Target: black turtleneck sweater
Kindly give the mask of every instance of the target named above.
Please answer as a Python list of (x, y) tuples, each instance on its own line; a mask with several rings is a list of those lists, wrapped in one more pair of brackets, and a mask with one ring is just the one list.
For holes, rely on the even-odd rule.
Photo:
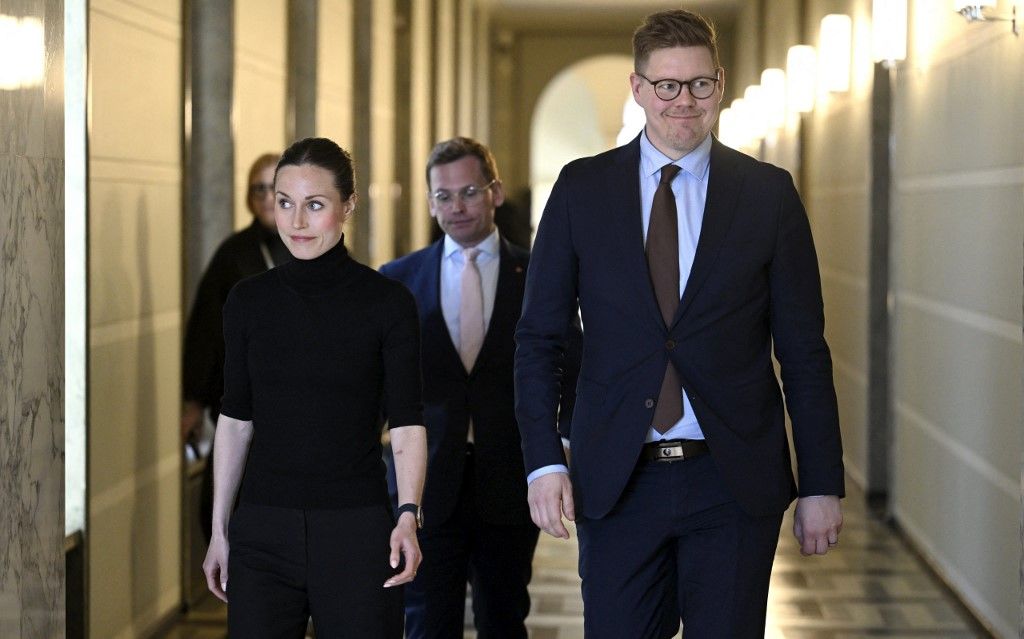
[(244, 502), (303, 509), (338, 508), (386, 503), (387, 493), (380, 443), (380, 420), (382, 415), (392, 427), (422, 424), (419, 329), (415, 300), (405, 287), (352, 260), (341, 243), (313, 260), (293, 260), (275, 269), (241, 281), (231, 292), (224, 307), (225, 362), (224, 367), (225, 391), (220, 409), (224, 415), (253, 423), (254, 429), (239, 499)]

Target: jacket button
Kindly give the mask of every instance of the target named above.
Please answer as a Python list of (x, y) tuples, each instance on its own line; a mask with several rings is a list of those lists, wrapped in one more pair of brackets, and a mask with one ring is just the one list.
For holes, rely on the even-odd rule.
[(649, 409), (654, 407), (655, 405), (655, 400), (650, 398), (647, 398), (644, 403), (645, 407)]
[(674, 340), (670, 339), (665, 342), (665, 346), (667, 350), (672, 350), (676, 347), (676, 343)]

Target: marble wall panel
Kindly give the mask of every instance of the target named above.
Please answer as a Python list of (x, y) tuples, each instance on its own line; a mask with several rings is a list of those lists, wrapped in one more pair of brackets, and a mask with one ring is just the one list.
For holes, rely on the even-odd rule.
[(65, 628), (63, 455), (64, 449), (64, 316), (63, 201), (64, 147), (62, 78), (63, 72), (63, 3), (59, 0), (14, 0), (2, 3), (0, 14), (41, 20), (44, 32), (43, 50), (20, 52), (24, 56), (39, 55), (44, 60), (42, 84), (0, 91), (0, 225), (0, 540), (0, 637), (63, 637)]
[[(63, 157), (35, 157), (0, 152), (0, 254), (4, 263), (0, 271), (0, 539), (6, 540), (0, 548), (0, 637), (61, 637), (64, 632), (64, 522), (63, 475), (64, 428), (63, 277)], [(41, 117), (38, 128), (21, 132), (20, 149), (38, 153), (63, 146), (63, 127), (43, 130)], [(21, 117), (43, 103), (41, 87), (14, 92), (29, 94), (10, 101)], [(0, 114), (0, 128), (17, 127), (21, 118), (5, 119), (7, 114)], [(60, 144), (46, 142), (43, 135), (58, 137)]]

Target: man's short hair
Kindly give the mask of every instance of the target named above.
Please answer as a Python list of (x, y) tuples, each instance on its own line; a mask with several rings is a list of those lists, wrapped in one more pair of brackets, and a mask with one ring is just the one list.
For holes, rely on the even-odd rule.
[(665, 48), (702, 46), (708, 49), (711, 54), (716, 70), (720, 65), (715, 28), (709, 20), (699, 14), (680, 9), (659, 12), (648, 15), (643, 24), (636, 29), (633, 37), (634, 71), (641, 74), (653, 51)]
[(500, 179), (498, 173), (495, 160), (489, 148), (474, 139), (466, 137), (456, 137), (442, 142), (435, 145), (430, 153), (426, 167), (426, 177), (428, 188), (430, 188), (430, 172), (433, 167), (451, 163), (468, 156), (475, 157), (479, 159), (484, 178), (488, 182)]

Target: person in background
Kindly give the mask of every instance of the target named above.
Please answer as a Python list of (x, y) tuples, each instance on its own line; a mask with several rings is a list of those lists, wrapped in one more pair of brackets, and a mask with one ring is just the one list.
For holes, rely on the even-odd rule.
[[(514, 415), (513, 371), (514, 331), (520, 312), (529, 258), (527, 251), (510, 243), (495, 226), (495, 213), (506, 197), (491, 151), (476, 140), (460, 136), (435, 145), (426, 166), (430, 212), (445, 235), (432, 245), (383, 266), (380, 272), (405, 284), (417, 298), (423, 341), (424, 413), (429, 443), (428, 476), (423, 500), (426, 525), (419, 536), (425, 558), (417, 577), (405, 590), (408, 638), (463, 638), (467, 581), (471, 585), (474, 622), (479, 639), (527, 638), (524, 621), (530, 609), (529, 584), (538, 530), (530, 520), (520, 439)], [(563, 404), (562, 419), (569, 419), (571, 400)]]
[[(414, 578), (421, 559), (417, 538), (426, 461), (426, 433), (422, 420), (419, 324), (415, 301), (406, 288), (352, 259), (343, 244), (343, 226), (357, 204), (351, 156), (327, 138), (307, 138), (292, 145), (283, 154), (274, 177), (276, 224), (293, 261), (240, 282), (233, 288), (224, 307), (224, 390), (214, 450), (215, 464), (213, 535), (203, 567), (211, 593), (228, 603), (228, 629), (230, 637), (261, 638), (303, 637), (310, 616), (317, 636), (399, 639), (403, 633), (402, 585)], [(389, 427), (400, 507), (396, 519), (389, 502), (380, 437), (381, 416)]]
[[(789, 173), (721, 145), (712, 134), (726, 82), (713, 27), (702, 16), (680, 9), (650, 14), (634, 36), (633, 97), (646, 113), (646, 128), (628, 145), (565, 165), (554, 186), (538, 229), (516, 341), (517, 414), (529, 478), (529, 499), (535, 524), (555, 537), (569, 537), (561, 517), (575, 518), (579, 541), (585, 633), (588, 639), (662, 638), (674, 635), (682, 619), (686, 638), (763, 638), (770, 575), (783, 513), (796, 497), (794, 532), (804, 554), (826, 554), (839, 540), (845, 476), (830, 353), (824, 337), (823, 303), (817, 261), (807, 217)], [(575, 314), (578, 302), (582, 314), (585, 354), (570, 433), (571, 465), (567, 470), (556, 429), (559, 375), (567, 319)], [(791, 417), (799, 483), (793, 481), (784, 409)], [(773, 349), (781, 368), (785, 402), (772, 363)]]

